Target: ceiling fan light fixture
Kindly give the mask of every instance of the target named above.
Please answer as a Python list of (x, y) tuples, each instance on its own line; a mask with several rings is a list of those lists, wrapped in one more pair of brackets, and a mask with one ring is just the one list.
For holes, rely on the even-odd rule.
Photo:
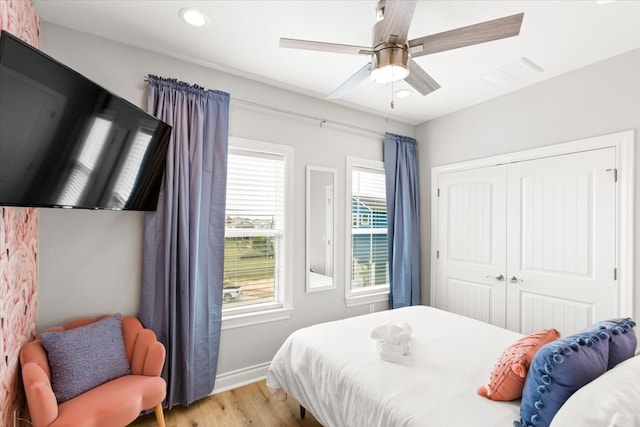
[(188, 24), (197, 27), (201, 27), (205, 25), (209, 22), (208, 16), (199, 10), (193, 8), (187, 7), (179, 10), (179, 15), (182, 20)]
[(387, 65), (382, 67), (374, 69), (371, 73), (371, 78), (373, 82), (384, 84), (395, 82), (402, 80), (407, 77), (409, 73), (408, 69), (401, 66), (395, 65)]
[(411, 90), (407, 89), (396, 90), (395, 94), (397, 98), (404, 98), (408, 97), (412, 94)]
[(409, 57), (406, 48), (398, 46), (390, 46), (374, 51), (372, 61), (372, 66), (371, 78), (375, 83), (385, 84), (402, 80), (406, 78), (409, 74), (409, 70), (407, 66)]

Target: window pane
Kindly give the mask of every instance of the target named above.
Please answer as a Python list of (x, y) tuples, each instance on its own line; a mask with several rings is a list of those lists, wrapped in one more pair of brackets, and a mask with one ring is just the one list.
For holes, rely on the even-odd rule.
[(231, 151), (228, 157), (227, 196), (226, 207), (227, 227), (237, 229), (283, 229), (284, 188), (284, 157), (260, 153)]
[(352, 169), (352, 226), (351, 289), (355, 291), (371, 286), (388, 284), (387, 214), (384, 171), (357, 167)]
[(223, 295), (223, 309), (249, 306), (266, 303), (279, 302), (283, 263), (282, 239), (284, 226), (284, 156), (231, 149), (228, 160), (224, 270)]
[(243, 306), (274, 301), (275, 283), (276, 278), (275, 259), (276, 254), (275, 247), (276, 236), (248, 236), (244, 237), (225, 237), (223, 304), (224, 308)]

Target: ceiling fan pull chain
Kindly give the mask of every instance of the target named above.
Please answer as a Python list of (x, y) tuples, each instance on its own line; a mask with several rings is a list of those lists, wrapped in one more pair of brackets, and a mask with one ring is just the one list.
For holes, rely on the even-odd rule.
[(394, 109), (394, 82), (391, 82), (391, 104), (390, 102), (391, 109)]

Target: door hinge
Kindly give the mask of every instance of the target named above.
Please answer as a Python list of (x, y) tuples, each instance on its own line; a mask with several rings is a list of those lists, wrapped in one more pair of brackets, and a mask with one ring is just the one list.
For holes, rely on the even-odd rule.
[(440, 197), (440, 188), (438, 188), (437, 191), (437, 197)]
[(617, 168), (612, 168), (614, 169), (606, 169), (606, 171), (612, 171), (614, 176), (614, 182), (617, 182), (618, 180), (618, 172)]
[(614, 272), (613, 277), (614, 275), (613, 279), (616, 280), (617, 280), (617, 268), (614, 268)]
[(439, 259), (439, 250), (437, 250), (436, 253), (436, 258)]

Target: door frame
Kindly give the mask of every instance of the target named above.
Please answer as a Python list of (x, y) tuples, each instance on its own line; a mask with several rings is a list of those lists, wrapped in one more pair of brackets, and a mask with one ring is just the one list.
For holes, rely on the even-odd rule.
[(615, 147), (617, 172), (616, 199), (616, 262), (618, 289), (617, 303), (620, 316), (634, 317), (635, 306), (633, 281), (634, 275), (634, 172), (635, 161), (634, 148), (635, 130), (620, 132), (515, 152), (478, 159), (433, 167), (431, 171), (431, 256), (430, 299), (435, 302), (435, 292), (437, 269), (437, 256), (439, 237), (439, 205), (438, 186), (440, 174), (480, 168), (594, 150), (611, 147)]

